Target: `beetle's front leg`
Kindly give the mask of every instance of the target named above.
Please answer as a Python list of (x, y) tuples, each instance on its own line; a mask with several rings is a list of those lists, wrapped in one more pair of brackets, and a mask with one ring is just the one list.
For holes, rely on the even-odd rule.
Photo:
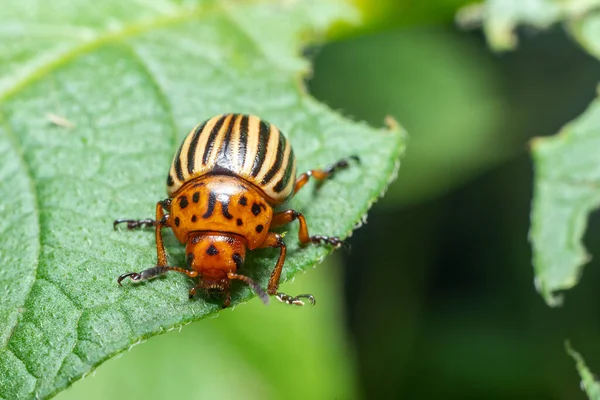
[[(167, 256), (163, 241), (162, 232), (162, 228), (170, 226), (169, 214), (165, 214), (165, 210), (170, 210), (171, 200), (167, 198), (166, 200), (160, 201), (156, 204), (156, 218), (153, 222), (155, 229), (157, 256), (157, 265), (153, 267), (140, 272), (131, 272), (120, 275), (117, 281), (120, 286), (122, 281), (123, 280), (128, 277), (135, 281), (147, 280), (163, 274), (169, 271), (173, 271), (185, 274), (191, 278), (197, 277), (198, 272), (175, 267), (168, 266), (167, 260)], [(120, 220), (124, 221), (128, 220)]]
[(117, 278), (117, 283), (122, 287), (121, 283), (125, 278), (129, 277), (131, 280), (136, 281), (148, 280), (158, 276), (164, 274), (169, 271), (173, 271), (185, 274), (186, 275), (191, 278), (197, 277), (198, 273), (197, 271), (183, 269), (178, 267), (161, 266), (157, 266), (142, 271), (138, 273), (136, 272), (131, 272), (120, 275), (118, 279)]

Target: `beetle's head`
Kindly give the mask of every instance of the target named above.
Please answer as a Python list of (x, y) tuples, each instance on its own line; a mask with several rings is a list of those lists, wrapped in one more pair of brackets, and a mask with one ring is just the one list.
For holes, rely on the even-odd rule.
[(230, 281), (227, 276), (226, 272), (220, 269), (210, 269), (202, 271), (199, 284), (199, 288), (205, 291), (209, 296), (220, 295), (224, 292), (229, 291)]
[(252, 287), (263, 302), (268, 303), (268, 297), (262, 288), (251, 279), (238, 273), (245, 259), (246, 247), (246, 240), (237, 235), (217, 232), (201, 232), (188, 238), (186, 247), (187, 261), (190, 268), (194, 271), (198, 271), (200, 280), (197, 288), (203, 290), (209, 296), (224, 296), (224, 308), (230, 304), (230, 286), (231, 280), (240, 280)]

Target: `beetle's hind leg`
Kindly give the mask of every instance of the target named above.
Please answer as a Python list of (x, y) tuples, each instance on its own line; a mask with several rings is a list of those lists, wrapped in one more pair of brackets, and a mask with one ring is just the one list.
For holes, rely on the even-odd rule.
[(337, 237), (333, 236), (314, 235), (312, 236), (309, 235), (308, 228), (305, 217), (299, 212), (292, 209), (290, 209), (273, 214), (273, 218), (270, 229), (276, 228), (289, 223), (297, 219), (300, 225), (298, 234), (299, 240), (302, 244), (314, 243), (317, 244), (328, 244), (338, 248), (347, 243)]
[(333, 164), (330, 165), (324, 169), (320, 169), (310, 170), (300, 175), (296, 181), (294, 188), (294, 194), (296, 194), (309, 180), (312, 177), (318, 181), (318, 185), (317, 188), (326, 180), (334, 176), (338, 170), (347, 168), (350, 164), (350, 159), (360, 164), (360, 159), (357, 155), (352, 155), (352, 156), (342, 159)]

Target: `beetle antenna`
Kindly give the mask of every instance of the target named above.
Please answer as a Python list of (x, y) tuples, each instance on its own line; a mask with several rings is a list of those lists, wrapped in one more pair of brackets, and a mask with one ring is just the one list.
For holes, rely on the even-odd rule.
[(264, 304), (267, 305), (269, 304), (269, 297), (265, 291), (254, 281), (250, 278), (244, 275), (235, 274), (230, 272), (227, 277), (230, 279), (236, 279), (242, 281), (251, 287)]

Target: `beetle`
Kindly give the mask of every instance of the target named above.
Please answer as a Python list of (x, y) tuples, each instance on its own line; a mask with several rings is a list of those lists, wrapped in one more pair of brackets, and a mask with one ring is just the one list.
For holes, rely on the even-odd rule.
[[(231, 303), (230, 286), (231, 280), (241, 280), (250, 286), (266, 305), (269, 295), (275, 295), (278, 300), (287, 304), (304, 305), (303, 299), (315, 303), (314, 295), (306, 294), (291, 296), (277, 291), (286, 255), (286, 246), (281, 235), (271, 230), (297, 220), (299, 221), (299, 242), (304, 245), (311, 243), (340, 247), (344, 242), (336, 236), (309, 235), (306, 218), (293, 208), (274, 213), (274, 208), (294, 196), (312, 177), (320, 182), (333, 176), (339, 169), (348, 167), (350, 159), (360, 163), (358, 156), (351, 156), (322, 169), (309, 170), (296, 178), (296, 160), (292, 147), (278, 128), (256, 116), (241, 114), (226, 114), (213, 117), (198, 125), (189, 132), (174, 156), (167, 178), (167, 198), (156, 203), (156, 219), (119, 219), (114, 221), (113, 228), (124, 222), (128, 229), (155, 227), (157, 266), (138, 272), (131, 272), (120, 275), (117, 280), (119, 286), (126, 277), (136, 281), (147, 280), (170, 271), (182, 273), (191, 278), (199, 278), (200, 282), (188, 292), (191, 300), (200, 288), (209, 294), (220, 294), (224, 295), (223, 308)], [(279, 256), (268, 283), (267, 293), (249, 277), (238, 273), (244, 262), (246, 251), (270, 247), (279, 248)], [(162, 228), (170, 228), (181, 243), (186, 245), (186, 258), (188, 269), (168, 265), (162, 234)]]

